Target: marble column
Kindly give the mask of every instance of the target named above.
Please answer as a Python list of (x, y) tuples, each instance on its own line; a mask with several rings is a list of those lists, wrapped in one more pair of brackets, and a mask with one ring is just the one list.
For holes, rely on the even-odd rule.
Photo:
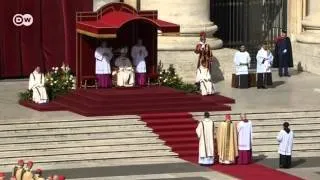
[(111, 2), (120, 2), (120, 0), (93, 0), (93, 10), (95, 11), (106, 4), (110, 3)]
[(296, 38), (297, 43), (295, 44), (294, 51), (294, 56), (296, 61), (303, 69), (303, 70), (318, 74), (320, 74), (320, 5), (319, 0), (308, 0), (306, 9), (307, 15), (301, 22), (303, 30)]

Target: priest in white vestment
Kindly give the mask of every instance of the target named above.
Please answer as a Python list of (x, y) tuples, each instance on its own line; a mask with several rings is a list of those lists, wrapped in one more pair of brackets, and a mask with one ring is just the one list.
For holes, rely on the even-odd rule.
[(43, 104), (41, 103), (46, 103), (48, 102), (48, 98), (46, 90), (44, 84), (45, 86), (45, 78), (43, 73), (41, 73), (39, 65), (38, 67), (36, 67), (34, 71), (30, 74), (29, 79), (29, 85), (28, 89), (31, 90), (32, 90), (33, 95), (32, 96), (32, 100), (36, 103)]
[(198, 127), (197, 125), (196, 131), (199, 141), (199, 157), (198, 161), (200, 165), (213, 165), (214, 163), (214, 122), (208, 117), (210, 116), (208, 112), (205, 112), (204, 116), (204, 120), (199, 122)]
[(234, 58), (234, 62), (236, 69), (237, 82), (237, 86), (240, 88), (248, 88), (249, 85), (248, 80), (248, 70), (250, 66), (251, 59), (250, 55), (246, 50), (244, 45), (243, 44), (240, 48), (240, 50), (235, 53)]
[(117, 86), (122, 87), (133, 87), (135, 82), (135, 76), (133, 67), (131, 62), (129, 58), (126, 57), (128, 52), (128, 49), (126, 48), (122, 48), (120, 51), (121, 55), (117, 58), (115, 62), (115, 66), (118, 67), (117, 74)]
[(112, 81), (111, 68), (110, 63), (113, 56), (112, 49), (107, 47), (107, 43), (106, 42), (102, 42), (100, 47), (99, 47), (95, 50), (96, 68), (96, 75), (98, 82), (98, 87), (103, 88), (108, 88), (112, 87)]
[(264, 63), (266, 70), (265, 77), (266, 75), (266, 84), (267, 86), (271, 86), (273, 84), (272, 77), (272, 70), (273, 60), (274, 58), (272, 53), (269, 48), (267, 51), (267, 57)]
[(141, 86), (145, 86), (146, 84), (146, 73), (147, 71), (145, 58), (148, 56), (148, 52), (141, 39), (138, 39), (138, 40), (137, 44), (132, 47), (131, 52), (131, 56), (133, 59), (133, 63), (135, 67), (135, 71), (136, 81), (137, 85)]
[(196, 78), (196, 82), (200, 84), (200, 87), (201, 93), (203, 96), (210, 95), (215, 93), (215, 88), (214, 84), (211, 79), (211, 75), (209, 70), (206, 66), (206, 62), (205, 61), (201, 61), (201, 65), (200, 66), (197, 70)]
[(266, 63), (268, 60), (268, 53), (266, 44), (263, 44), (261, 48), (258, 52), (256, 56), (257, 64), (257, 88), (259, 89), (261, 88), (266, 89), (267, 87), (267, 79), (266, 75), (267, 69)]
[(277, 140), (279, 143), (279, 148), (278, 152), (280, 155), (280, 160), (279, 164), (280, 168), (290, 168), (291, 166), (291, 158), (293, 146), (294, 133), (293, 132), (289, 127), (289, 123), (287, 122), (286, 121), (283, 125), (283, 129), (278, 133)]
[(252, 133), (252, 123), (251, 121), (247, 119), (246, 114), (241, 114), (241, 121), (237, 124), (238, 138), (238, 151), (239, 149), (238, 158), (238, 164), (248, 164), (252, 162), (252, 138), (253, 140)]

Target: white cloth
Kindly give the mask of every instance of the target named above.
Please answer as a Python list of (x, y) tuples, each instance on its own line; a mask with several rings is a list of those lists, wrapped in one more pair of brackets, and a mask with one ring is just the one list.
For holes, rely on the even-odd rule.
[(267, 51), (267, 57), (264, 63), (265, 69), (266, 67), (266, 72), (271, 72), (272, 68), (271, 70), (272, 66), (274, 57), (273, 56), (271, 52), (269, 51)]
[(294, 135), (292, 129), (288, 134), (285, 130), (281, 130), (278, 135), (277, 137), (277, 141), (280, 143), (279, 146), (278, 153), (282, 155), (286, 155), (291, 156), (292, 152), (293, 145), (293, 141)]
[(44, 86), (45, 82), (45, 78), (43, 74), (36, 71), (35, 71), (31, 73), (29, 77), (29, 85), (28, 89), (33, 91), (32, 99), (35, 103), (39, 103), (39, 104), (48, 102), (48, 98), (46, 90)]
[(250, 121), (246, 122), (242, 121), (237, 124), (238, 138), (238, 149), (241, 150), (251, 150), (252, 146), (252, 122)]
[(214, 94), (215, 90), (214, 82), (213, 84), (211, 80), (211, 75), (208, 68), (206, 68), (201, 65), (197, 70), (196, 78), (196, 82), (200, 83), (201, 94), (203, 95), (207, 95)]
[(148, 52), (144, 46), (143, 46), (136, 45), (132, 47), (131, 51), (131, 55), (133, 59), (133, 63), (136, 67), (135, 69), (137, 73), (146, 73), (146, 64), (145, 59), (148, 55)]
[(243, 52), (238, 51), (238, 52), (235, 53), (234, 58), (234, 62), (236, 71), (236, 75), (248, 74), (248, 67), (250, 66), (251, 58), (248, 52), (247, 51)]
[(262, 47), (258, 52), (256, 56), (257, 64), (257, 69), (256, 69), (257, 71), (255, 72), (260, 73), (266, 73), (267, 70), (265, 65), (265, 61), (267, 61), (268, 55), (268, 51), (263, 49)]
[(111, 74), (111, 69), (110, 62), (113, 56), (112, 50), (111, 48), (107, 48), (99, 47), (95, 50), (96, 68), (96, 74)]
[(115, 67), (116, 65), (119, 69), (117, 73), (117, 85), (121, 87), (130, 87), (134, 86), (135, 81), (135, 77), (134, 70), (133, 71), (132, 65), (129, 59), (125, 57), (118, 57), (115, 62)]
[(196, 132), (199, 139), (199, 158), (214, 157), (214, 125), (213, 121), (208, 118), (205, 118), (203, 121), (199, 122), (199, 123), (196, 129)]

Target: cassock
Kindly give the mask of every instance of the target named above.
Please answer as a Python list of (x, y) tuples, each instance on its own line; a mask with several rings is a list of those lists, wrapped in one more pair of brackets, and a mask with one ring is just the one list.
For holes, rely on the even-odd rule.
[(248, 88), (249, 85), (248, 80), (248, 67), (250, 66), (251, 58), (248, 52), (246, 51), (243, 52), (239, 51), (235, 53), (234, 60), (235, 66), (236, 68), (237, 84), (239, 88)]
[(281, 130), (278, 135), (277, 138), (278, 143), (279, 141), (279, 147), (278, 152), (280, 155), (280, 167), (283, 168), (289, 168), (291, 165), (291, 158), (293, 145), (293, 141), (294, 135), (292, 130), (284, 131), (286, 130)]
[(135, 76), (134, 71), (132, 65), (130, 61), (127, 57), (126, 57), (121, 56), (117, 58), (115, 62), (115, 66), (116, 66), (119, 68), (117, 74), (117, 86), (122, 87), (130, 87), (134, 86), (134, 80)]
[(214, 164), (214, 122), (208, 118), (205, 118), (203, 121), (199, 122), (198, 127), (197, 125), (196, 131), (199, 141), (199, 161), (198, 159), (199, 164), (206, 165), (210, 165)]
[(205, 61), (206, 65), (206, 68), (207, 66), (210, 71), (211, 67), (211, 63), (210, 65), (213, 56), (212, 54), (210, 45), (204, 42), (202, 42), (200, 41), (197, 45), (194, 52), (197, 54), (199, 54), (197, 66), (198, 69), (200, 67), (201, 63), (200, 61), (203, 59)]
[(146, 83), (146, 71), (147, 73), (146, 67), (146, 63), (145, 59), (148, 55), (148, 53), (147, 49), (143, 46), (136, 45), (132, 47), (131, 51), (131, 55), (133, 59), (133, 63), (135, 67), (136, 77), (136, 83), (140, 86), (144, 86)]
[(276, 40), (275, 49), (275, 60), (273, 64), (273, 67), (278, 67), (279, 69), (279, 76), (283, 76), (283, 75), (287, 76), (289, 75), (288, 71), (288, 67), (293, 67), (293, 63), (292, 50), (291, 42), (289, 37), (280, 37)]
[(237, 151), (238, 146), (237, 139), (237, 133), (235, 125), (230, 121), (224, 121), (226, 122), (221, 122), (218, 128), (217, 134), (218, 152), (219, 158), (219, 162), (223, 164), (230, 164), (235, 163), (235, 160), (238, 155), (238, 149)]
[(266, 85), (271, 86), (273, 84), (272, 77), (272, 66), (274, 57), (273, 56), (271, 52), (271, 51), (268, 50), (267, 53), (267, 57), (264, 63), (266, 70), (266, 75), (265, 73), (266, 79)]
[(239, 151), (238, 164), (247, 164), (251, 163), (252, 159), (252, 122), (250, 121), (242, 121), (237, 124), (238, 136), (238, 147)]
[(44, 85), (45, 83), (45, 78), (43, 74), (36, 71), (35, 71), (31, 73), (29, 77), (29, 90), (32, 90), (33, 96), (32, 94), (32, 99), (35, 103), (39, 103), (39, 104), (43, 103), (47, 103), (48, 102), (48, 98), (46, 90)]
[(215, 88), (213, 82), (211, 80), (211, 75), (208, 68), (205, 67), (201, 65), (197, 70), (196, 78), (196, 82), (200, 84), (201, 93), (203, 96), (208, 95), (214, 94), (215, 90)]
[(110, 62), (113, 56), (111, 48), (98, 47), (95, 52), (96, 66), (96, 71), (95, 71), (97, 79), (98, 79), (98, 86), (102, 88), (107, 88), (112, 87), (112, 82), (111, 69)]
[(265, 88), (267, 84), (266, 71), (267, 73), (266, 63), (268, 56), (268, 51), (262, 48), (258, 51), (258, 52), (256, 56), (257, 64), (257, 70), (256, 68), (257, 76), (257, 88)]

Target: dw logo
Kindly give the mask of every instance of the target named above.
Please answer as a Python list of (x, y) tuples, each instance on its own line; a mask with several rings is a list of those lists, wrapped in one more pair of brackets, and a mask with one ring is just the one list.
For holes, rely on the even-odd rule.
[(20, 26), (24, 25), (25, 26), (29, 26), (33, 23), (33, 19), (32, 15), (28, 14), (23, 14), (25, 15), (19, 14), (15, 14), (13, 17), (13, 24), (16, 26)]

